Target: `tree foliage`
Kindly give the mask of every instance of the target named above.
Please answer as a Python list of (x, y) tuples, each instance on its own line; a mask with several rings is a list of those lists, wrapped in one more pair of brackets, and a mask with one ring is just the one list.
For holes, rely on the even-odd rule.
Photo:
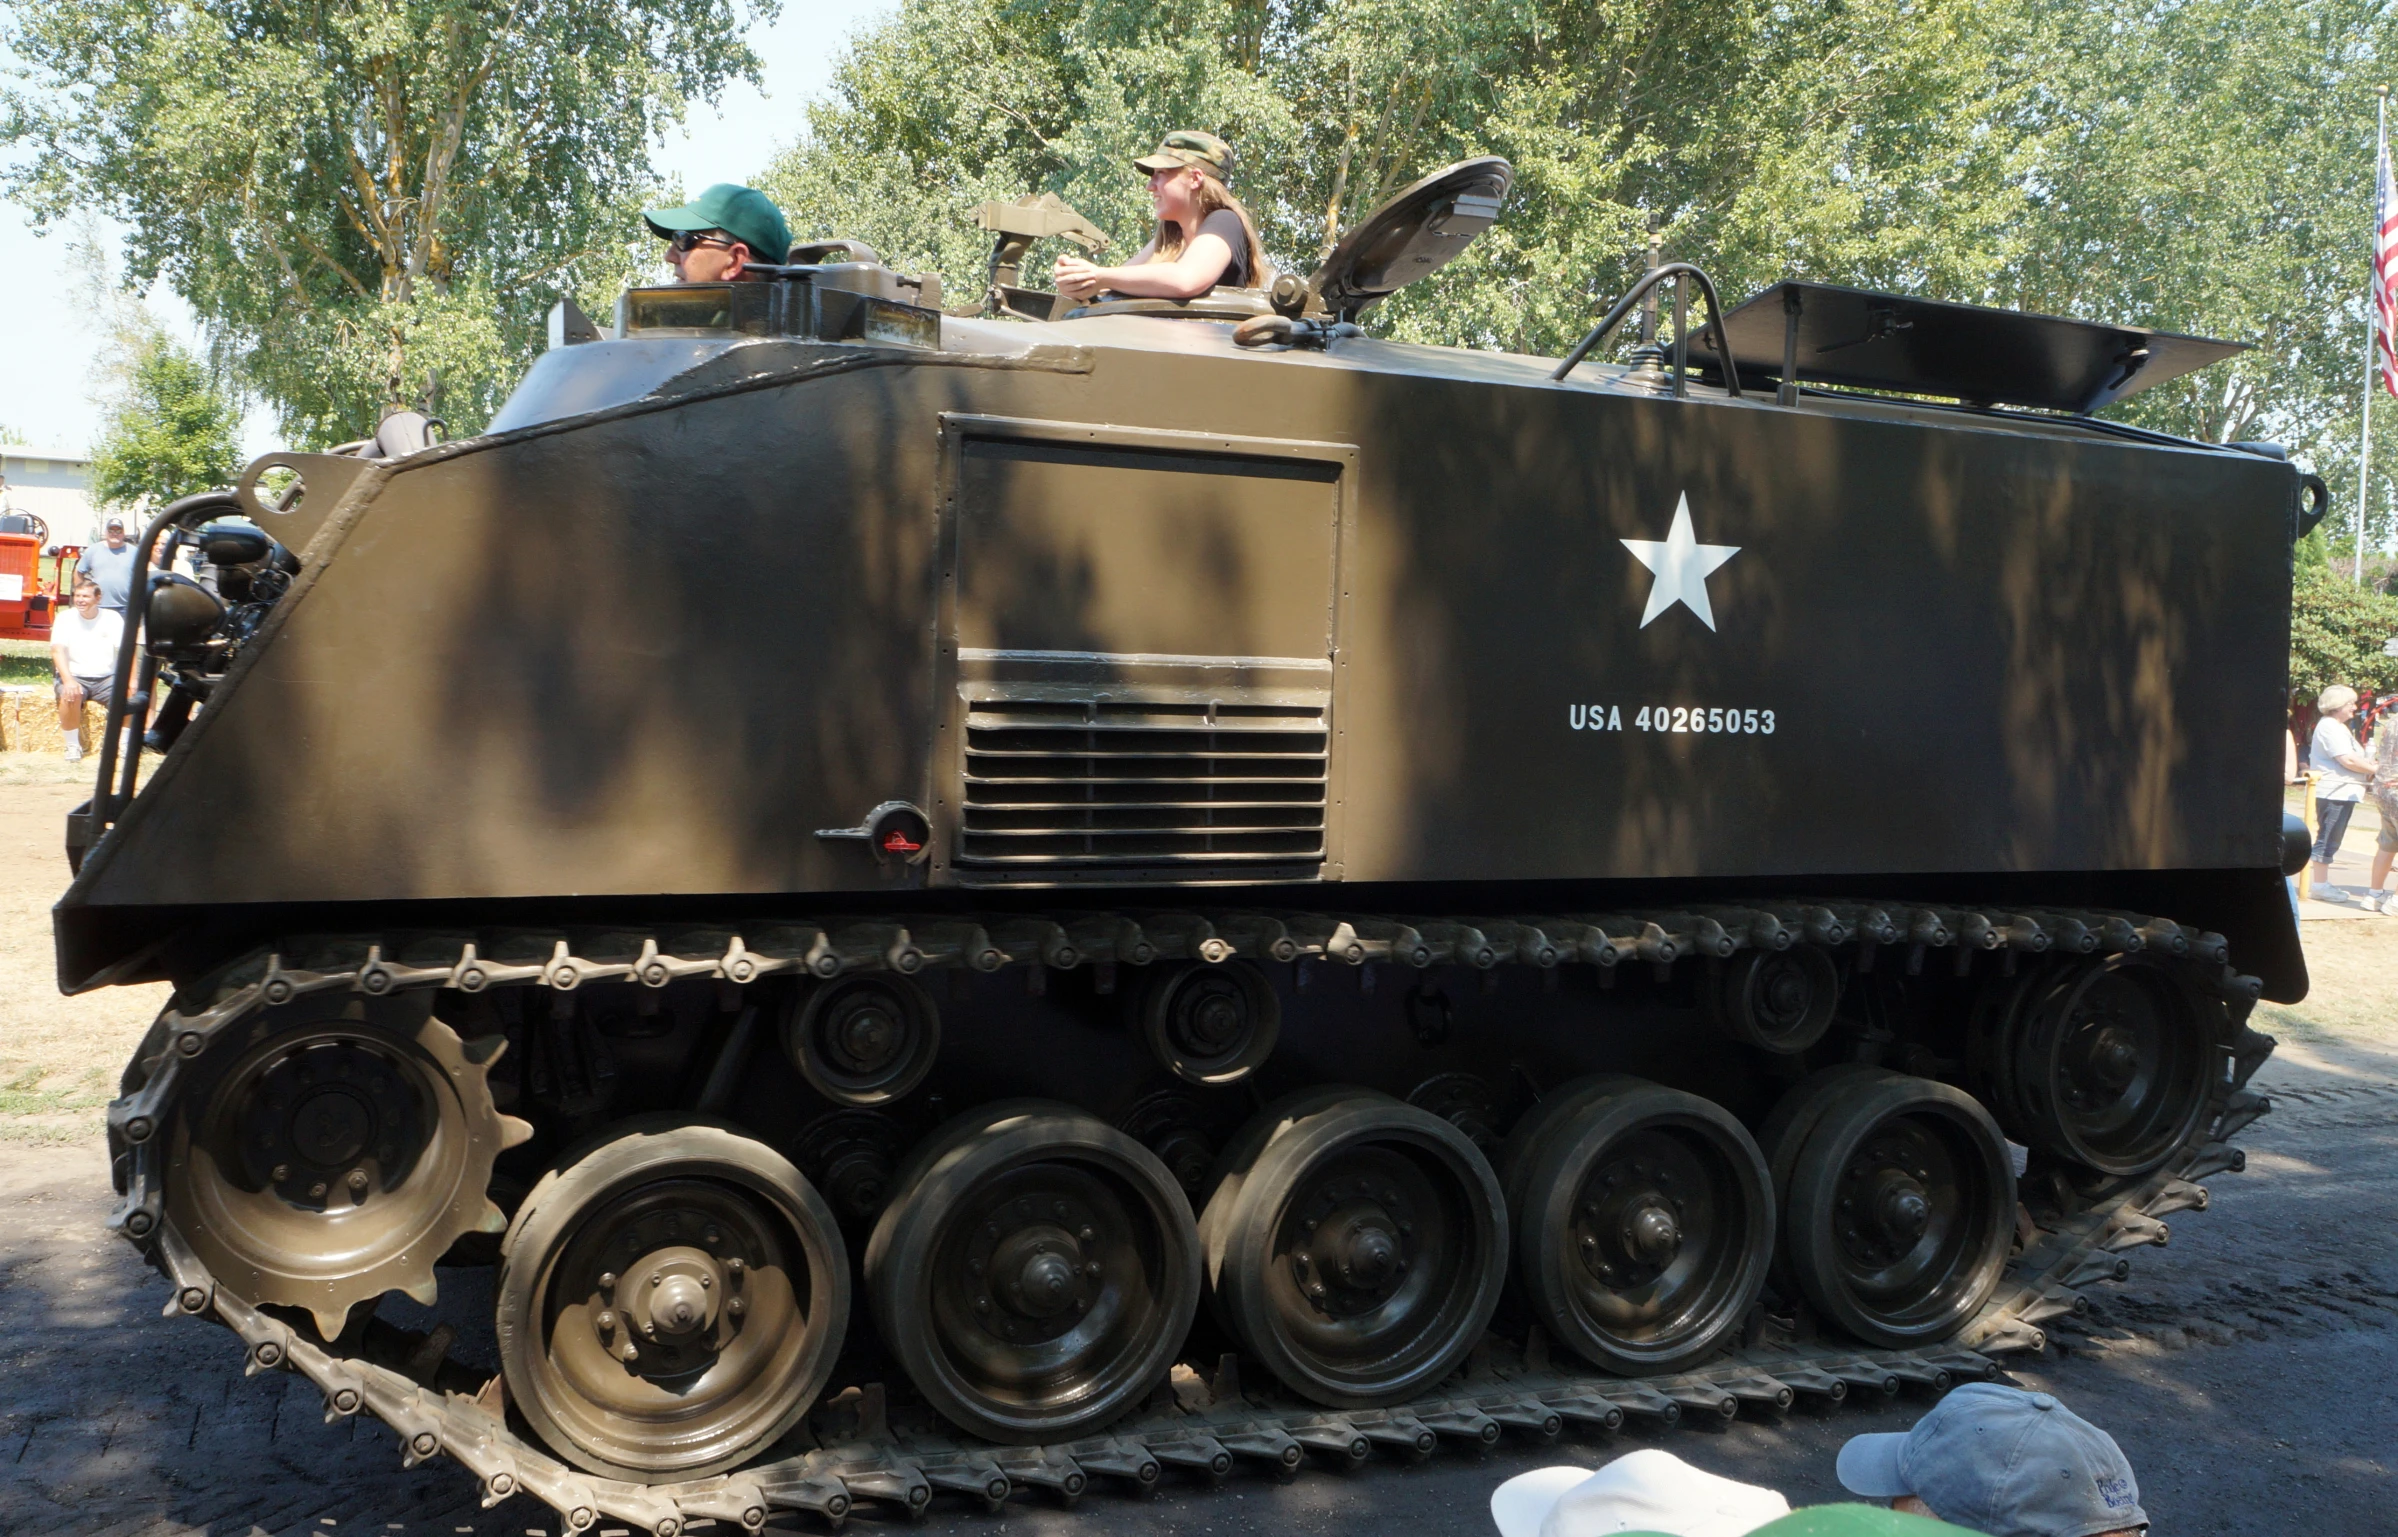
[(188, 494), (231, 484), (239, 470), (238, 437), (240, 414), (234, 402), (218, 387), (201, 360), (170, 338), (154, 336), (146, 350), (132, 361), (124, 393), (105, 415), (90, 467), (92, 493), (99, 506), (116, 509), (154, 508)]
[(1175, 125), (1219, 131), (1242, 152), (1241, 191), (1280, 267), (1311, 269), (1339, 230), (1413, 177), (1471, 152), (1508, 155), (1519, 175), (1504, 222), (1437, 280), (1385, 304), (1375, 326), (1400, 337), (1556, 353), (1645, 267), (1649, 243), (1709, 268), (1730, 300), (1787, 275), (2223, 336), (2256, 350), (2119, 407), (2114, 414), (2207, 439), (2276, 434), (2330, 468), (2352, 438), (2371, 156), (2372, 60), (2398, 50), (2389, 0), (1720, 0), (1216, 0), (905, 0), (896, 16), (858, 36), (799, 140), (766, 177), (802, 225), (869, 239), (899, 259), (940, 270), (952, 291), (977, 292), (987, 245), (970, 220), (980, 199), (1054, 190), (1136, 245), (1147, 205), (1125, 162)]
[(2326, 685), (2345, 684), (2365, 694), (2386, 693), (2398, 688), (2398, 658), (2384, 654), (2383, 646), (2398, 636), (2398, 598), (2364, 587), (2318, 563), (2300, 563), (2294, 576), (2290, 684), (2294, 701), (2310, 703)]
[(731, 0), (13, 0), (9, 43), (30, 73), (6, 98), (5, 137), (30, 152), (6, 180), (9, 193), (50, 220), (96, 208), (129, 226), (129, 268), (139, 284), (163, 273), (200, 316), (244, 380), (278, 408), (287, 432), (322, 443), (371, 432), (383, 402), (414, 399), (438, 369), (445, 412), (462, 431), (479, 426), (536, 346), (541, 312), (560, 294), (622, 276), (653, 135), (679, 118), (686, 98), (756, 70)]

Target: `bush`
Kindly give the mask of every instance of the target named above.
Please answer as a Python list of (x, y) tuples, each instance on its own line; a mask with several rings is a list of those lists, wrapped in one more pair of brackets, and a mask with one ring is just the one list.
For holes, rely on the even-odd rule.
[(2301, 562), (2295, 571), (2291, 625), (2290, 687), (2294, 703), (2310, 705), (2324, 687), (2342, 682), (2367, 695), (2398, 689), (2398, 658), (2384, 654), (2383, 646), (2398, 634), (2398, 599), (2356, 583), (2325, 565)]

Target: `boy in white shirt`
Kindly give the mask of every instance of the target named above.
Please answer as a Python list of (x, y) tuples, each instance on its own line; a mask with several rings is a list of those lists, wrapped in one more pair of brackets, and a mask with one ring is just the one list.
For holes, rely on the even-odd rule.
[(123, 618), (120, 612), (100, 608), (101, 587), (89, 577), (79, 575), (73, 586), (73, 610), (56, 618), (52, 631), (52, 656), (65, 759), (72, 763), (84, 757), (80, 734), (85, 701), (90, 698), (105, 707), (111, 702), (115, 669), (123, 632)]

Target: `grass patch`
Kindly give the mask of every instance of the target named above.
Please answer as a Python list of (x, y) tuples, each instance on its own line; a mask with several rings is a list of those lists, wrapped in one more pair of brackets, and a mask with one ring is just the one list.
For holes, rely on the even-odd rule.
[(37, 1065), (0, 1085), (0, 1116), (28, 1116), (78, 1113), (104, 1108), (113, 1097), (107, 1075), (98, 1068), (87, 1069), (80, 1077), (64, 1085), (49, 1085), (50, 1073)]
[(50, 660), (50, 645), (43, 641), (10, 639), (0, 641), (0, 685), (29, 684), (49, 684), (54, 676)]
[(2254, 1019), (2258, 1027), (2312, 1043), (2334, 1040), (2388, 1042), (2398, 1039), (2398, 918), (2323, 919), (2304, 923), (2301, 932), (2311, 982), (2308, 997), (2297, 1005), (2260, 1004)]

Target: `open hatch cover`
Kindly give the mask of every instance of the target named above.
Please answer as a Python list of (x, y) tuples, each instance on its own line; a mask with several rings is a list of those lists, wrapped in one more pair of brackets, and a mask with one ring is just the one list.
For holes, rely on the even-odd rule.
[(1340, 319), (1353, 319), (1360, 309), (1445, 266), (1496, 221), (1512, 184), (1512, 165), (1501, 157), (1484, 157), (1459, 162), (1425, 177), (1400, 191), (1342, 236), (1309, 285), (1325, 310)]
[[(1783, 374), (1786, 343), (1797, 381), (2085, 414), (2248, 349), (2247, 344), (1796, 281), (1784, 280), (1730, 311), (1722, 322), (1744, 387), (1769, 387)], [(1721, 364), (1709, 344), (1709, 326), (1693, 334), (1692, 361), (1720, 380)]]

